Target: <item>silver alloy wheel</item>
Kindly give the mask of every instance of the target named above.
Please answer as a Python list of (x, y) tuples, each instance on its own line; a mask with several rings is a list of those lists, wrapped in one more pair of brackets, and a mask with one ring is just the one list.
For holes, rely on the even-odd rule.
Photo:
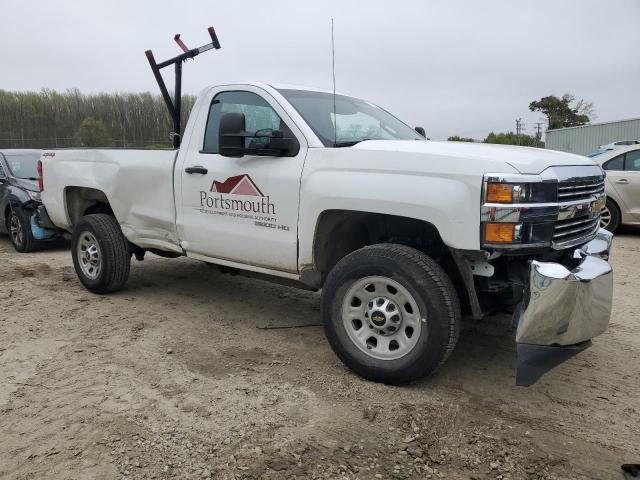
[(78, 236), (79, 240), (76, 251), (78, 263), (80, 266), (85, 276), (93, 280), (97, 279), (101, 269), (101, 251), (97, 240), (91, 232), (85, 231)]
[(603, 228), (607, 228), (609, 225), (611, 221), (611, 211), (605, 206), (601, 209), (600, 214), (600, 227)]
[(384, 276), (370, 276), (355, 281), (348, 289), (343, 299), (342, 312), (343, 325), (350, 339), (361, 351), (374, 358), (381, 360), (395, 360), (408, 354), (417, 344), (425, 319), (421, 316), (416, 301), (406, 288), (396, 281)]
[(24, 232), (23, 229), (22, 224), (17, 214), (12, 210), (10, 221), (10, 233), (13, 241), (15, 245), (22, 245)]

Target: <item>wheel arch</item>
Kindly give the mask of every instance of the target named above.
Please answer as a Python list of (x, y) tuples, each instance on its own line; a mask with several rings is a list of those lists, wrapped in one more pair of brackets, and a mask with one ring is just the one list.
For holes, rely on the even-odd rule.
[[(621, 202), (615, 198), (607, 195), (606, 201), (608, 209), (610, 203), (611, 208), (609, 213), (610, 217), (608, 224), (604, 228), (612, 232), (614, 232), (625, 224), (629, 222), (629, 215), (626, 211), (621, 208)], [(617, 214), (617, 225), (613, 226), (611, 224), (613, 220)]]
[(411, 247), (428, 255), (441, 265), (448, 274), (456, 289), (465, 310), (471, 310), (478, 314), (473, 308), (472, 298), (475, 294), (465, 282), (463, 273), (450, 248), (444, 243), (436, 226), (425, 220), (389, 214), (361, 211), (332, 209), (323, 211), (317, 221), (313, 241), (313, 264), (301, 266), (301, 281), (314, 288), (321, 288), (331, 270), (342, 258), (355, 251), (368, 245), (392, 243)]
[[(5, 227), (7, 232), (9, 231), (9, 223), (11, 215), (11, 208), (21, 208), (29, 202), (31, 201), (23, 191), (13, 189), (15, 190), (11, 190), (3, 210), (3, 219), (1, 227), (4, 231)], [(18, 192), (18, 195), (15, 193)]]
[(419, 219), (389, 214), (361, 211), (331, 209), (321, 213), (316, 223), (313, 242), (313, 268), (321, 273), (323, 281), (331, 269), (341, 258), (358, 249), (370, 245), (384, 243), (395, 243), (413, 247), (434, 257), (440, 257), (448, 254), (448, 248), (444, 243), (437, 229), (432, 223)]
[(608, 195), (607, 196), (607, 200), (610, 200), (615, 206), (618, 210), (618, 213), (620, 214), (620, 218), (622, 221), (622, 216), (623, 212), (621, 208), (620, 203), (615, 197)]
[(102, 191), (94, 188), (74, 186), (65, 187), (64, 197), (65, 207), (69, 223), (73, 228), (83, 216), (94, 213), (104, 213), (115, 217), (109, 200), (106, 194)]

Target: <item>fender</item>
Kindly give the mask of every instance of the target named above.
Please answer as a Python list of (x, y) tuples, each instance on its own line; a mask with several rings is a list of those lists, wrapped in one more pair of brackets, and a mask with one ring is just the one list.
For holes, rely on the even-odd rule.
[(31, 203), (35, 204), (40, 203), (31, 199), (25, 191), (21, 188), (14, 185), (8, 187), (9, 201), (14, 202), (19, 205), (24, 205), (29, 206), (30, 202)]
[(301, 191), (306, 192), (301, 198), (299, 218), (299, 265), (313, 265), (313, 241), (318, 220), (324, 211), (331, 210), (347, 210), (394, 215), (420, 220), (434, 225), (446, 246), (462, 250), (480, 250), (480, 215), (479, 202), (481, 194), (483, 172), (494, 167), (478, 159), (453, 158), (403, 152), (392, 152), (351, 148), (310, 149), (306, 160), (301, 182)]
[(1, 200), (3, 200), (0, 204), (0, 233), (8, 233), (6, 226), (8, 216), (5, 215), (10, 204), (12, 207), (31, 208), (35, 209), (40, 203), (31, 199), (26, 192), (22, 189), (13, 185), (10, 185), (7, 190), (7, 195)]

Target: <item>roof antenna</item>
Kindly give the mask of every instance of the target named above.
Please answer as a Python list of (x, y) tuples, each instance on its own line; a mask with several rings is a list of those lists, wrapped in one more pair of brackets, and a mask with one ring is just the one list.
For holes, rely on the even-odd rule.
[(333, 104), (334, 126), (334, 148), (337, 144), (337, 126), (336, 103), (336, 92), (335, 69), (335, 54), (334, 31), (334, 19), (332, 16), (331, 21), (331, 35), (332, 57), (332, 68), (333, 90)]

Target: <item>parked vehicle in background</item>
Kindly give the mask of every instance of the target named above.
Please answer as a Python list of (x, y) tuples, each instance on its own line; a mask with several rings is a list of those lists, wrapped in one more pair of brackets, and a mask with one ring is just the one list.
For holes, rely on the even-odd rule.
[(606, 172), (605, 187), (607, 198), (605, 207), (601, 213), (601, 227), (613, 232), (621, 225), (630, 224), (640, 225), (640, 145), (631, 145), (608, 151), (591, 157), (595, 161), (599, 163)]
[(616, 150), (617, 149), (623, 148), (627, 146), (636, 145), (640, 145), (640, 140), (619, 140), (621, 141), (616, 141), (605, 145), (601, 145), (599, 148), (600, 151)]
[(630, 146), (636, 145), (640, 145), (640, 140), (621, 140), (623, 141), (618, 141), (608, 144), (602, 145), (595, 151), (585, 156), (591, 158), (596, 157), (610, 151), (617, 150)]
[(8, 233), (16, 250), (20, 252), (29, 252), (35, 250), (41, 245), (41, 241), (56, 237), (54, 230), (40, 228), (37, 210), (41, 205), (37, 166), (41, 154), (40, 150), (13, 149), (0, 151), (0, 233)]

